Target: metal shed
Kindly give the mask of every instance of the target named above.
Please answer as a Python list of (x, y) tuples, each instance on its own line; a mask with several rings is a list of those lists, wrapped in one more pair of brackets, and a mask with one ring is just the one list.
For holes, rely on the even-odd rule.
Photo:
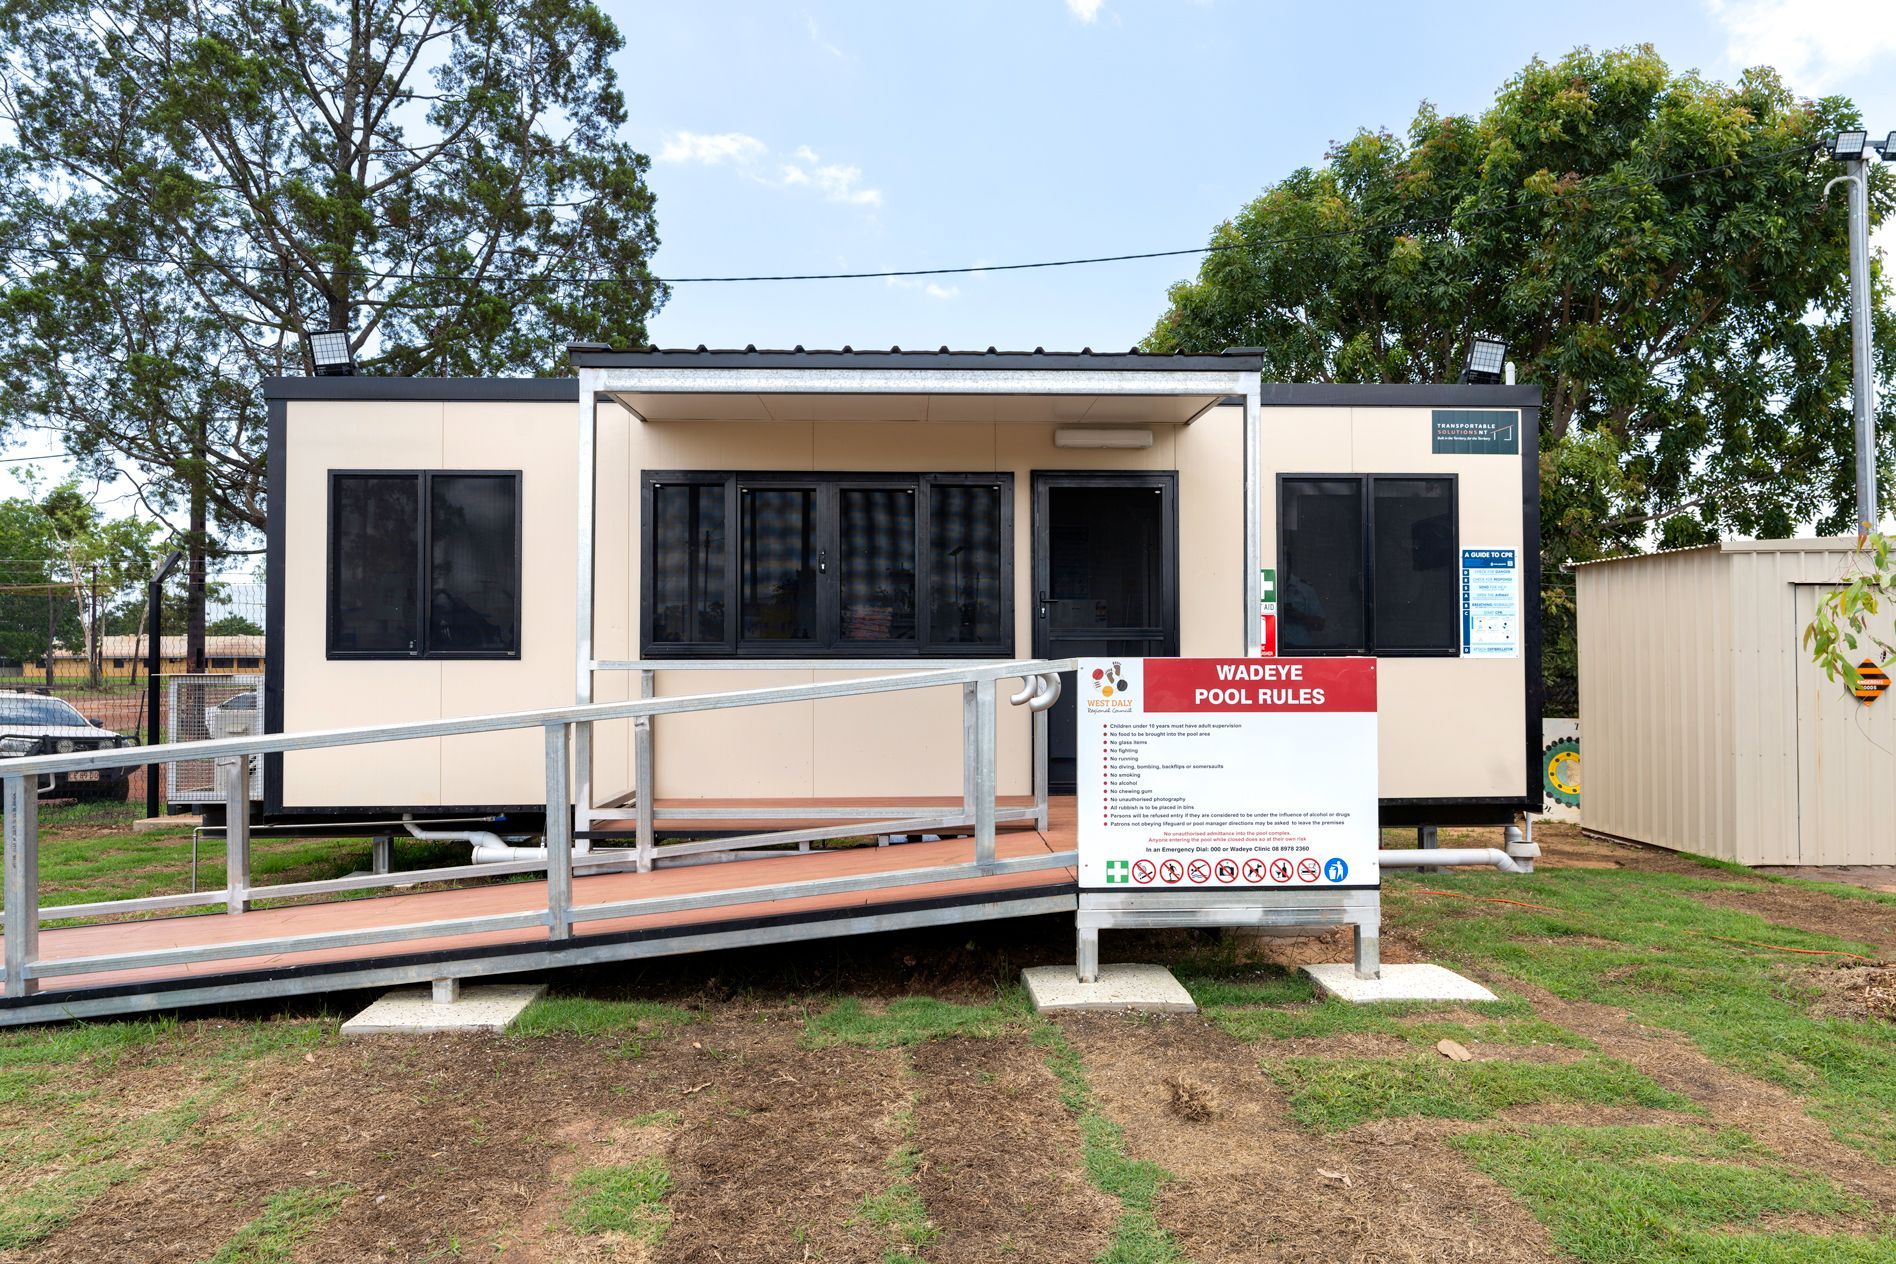
[(1587, 746), (1582, 822), (1589, 832), (1756, 865), (1896, 864), (1896, 700), (1861, 703), (1841, 681), (1828, 681), (1803, 648), (1802, 636), (1822, 595), (1851, 573), (1854, 538), (1730, 542), (1576, 566), (1581, 726)]

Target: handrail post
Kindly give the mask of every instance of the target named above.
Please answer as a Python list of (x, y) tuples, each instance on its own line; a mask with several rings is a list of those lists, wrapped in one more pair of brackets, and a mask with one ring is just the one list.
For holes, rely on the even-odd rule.
[[(637, 868), (640, 873), (652, 871), (655, 861), (655, 760), (653, 719), (649, 716), (638, 716), (633, 720)], [(642, 669), (639, 673), (639, 696), (642, 700), (653, 698), (655, 689), (655, 672)]]
[(251, 872), (250, 801), (249, 797), (248, 756), (225, 756), (216, 760), (215, 765), (225, 809), (226, 871), (226, 896), (227, 914), (238, 914), (248, 910)]
[(7, 916), (4, 935), (5, 951), (5, 990), (8, 997), (22, 996), (38, 991), (38, 981), (28, 977), (28, 970), (37, 961), (39, 928), (38, 777), (7, 776), (4, 785), (4, 902)]
[(996, 858), (995, 826), (996, 806), (996, 700), (997, 680), (976, 683), (974, 715), (975, 738), (973, 792), (974, 796), (975, 856), (978, 864), (991, 864)]
[(567, 726), (557, 722), (545, 725), (546, 749), (546, 818), (545, 827), (547, 896), (549, 920), (549, 939), (562, 940), (571, 936), (572, 872), (572, 836), (569, 756)]
[(962, 804), (964, 816), (972, 822), (976, 814), (976, 775), (977, 753), (976, 725), (978, 706), (978, 690), (975, 682), (969, 681), (962, 684), (963, 751), (962, 774)]
[(1049, 829), (1049, 720), (1046, 711), (1036, 710), (1031, 713), (1033, 752), (1033, 775), (1036, 817), (1036, 829), (1044, 835)]

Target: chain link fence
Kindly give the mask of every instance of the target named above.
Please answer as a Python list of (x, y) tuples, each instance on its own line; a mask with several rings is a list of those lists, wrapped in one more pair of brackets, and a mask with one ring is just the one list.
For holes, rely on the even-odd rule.
[[(0, 699), (23, 694), (49, 696), (69, 704), (88, 722), (148, 744), (167, 735), (170, 690), (164, 678), (187, 674), (261, 676), (264, 662), (265, 585), (250, 574), (211, 575), (206, 582), (205, 634), (198, 663), (187, 638), (188, 585), (180, 567), (162, 587), (158, 638), (160, 699), (155, 725), (148, 711), (149, 658), (153, 645), (147, 588), (143, 583), (113, 584), (84, 567), (32, 559), (0, 559)], [(45, 715), (22, 703), (9, 710), (0, 700), (0, 730), (11, 730)], [(140, 769), (127, 791), (132, 798), (144, 796), (144, 774)]]

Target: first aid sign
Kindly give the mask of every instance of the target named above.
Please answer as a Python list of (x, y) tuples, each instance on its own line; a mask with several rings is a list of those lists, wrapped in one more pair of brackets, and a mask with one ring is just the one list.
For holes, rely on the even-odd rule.
[(1377, 887), (1378, 805), (1375, 659), (1082, 659), (1078, 676), (1078, 844), (1082, 890), (1111, 891), (1273, 888), (1308, 889)]

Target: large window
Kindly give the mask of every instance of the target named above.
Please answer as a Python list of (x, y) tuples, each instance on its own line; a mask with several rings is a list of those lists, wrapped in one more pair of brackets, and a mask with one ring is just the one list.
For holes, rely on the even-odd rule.
[(1284, 654), (1454, 655), (1459, 652), (1456, 483), (1452, 476), (1281, 476), (1278, 506), (1280, 646)]
[(333, 472), (329, 506), (328, 654), (333, 658), (518, 658), (520, 630), (520, 475), (516, 473), (446, 471), (386, 472)]
[(682, 472), (647, 474), (642, 514), (642, 646), (647, 656), (1009, 656), (1013, 653), (1011, 475), (814, 475)]

